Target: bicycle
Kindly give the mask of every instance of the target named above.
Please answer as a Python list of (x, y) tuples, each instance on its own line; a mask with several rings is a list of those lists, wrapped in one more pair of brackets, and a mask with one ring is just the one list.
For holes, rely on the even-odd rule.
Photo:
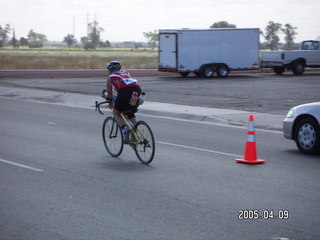
[[(155, 153), (155, 142), (153, 134), (151, 129), (147, 123), (143, 121), (139, 121), (135, 124), (131, 123), (126, 113), (121, 113), (130, 129), (129, 135), (129, 139), (127, 144), (133, 149), (140, 162), (147, 165), (151, 163), (154, 157)], [(119, 157), (123, 150), (124, 144), (124, 137), (122, 132), (120, 128), (116, 122), (114, 116), (108, 116), (104, 121), (102, 127), (102, 134), (104, 145), (108, 153), (113, 157)], [(95, 101), (95, 110), (102, 114), (104, 114), (99, 107), (104, 104), (108, 104), (110, 100), (105, 101), (101, 102)]]

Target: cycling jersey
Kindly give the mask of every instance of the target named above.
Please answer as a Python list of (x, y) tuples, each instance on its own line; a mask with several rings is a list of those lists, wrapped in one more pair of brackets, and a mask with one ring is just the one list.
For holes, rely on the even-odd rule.
[(122, 71), (116, 71), (109, 75), (109, 77), (111, 80), (111, 82), (115, 89), (117, 90), (121, 89), (121, 88), (138, 86), (137, 80), (133, 79), (128, 72)]

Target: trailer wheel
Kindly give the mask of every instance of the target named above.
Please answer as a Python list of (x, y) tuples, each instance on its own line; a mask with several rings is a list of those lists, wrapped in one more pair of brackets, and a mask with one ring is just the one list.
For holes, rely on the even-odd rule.
[(194, 72), (194, 73), (197, 77), (201, 77), (201, 73), (198, 71)]
[(180, 75), (183, 77), (187, 77), (189, 74), (189, 72), (180, 72)]
[(201, 76), (206, 78), (210, 78), (214, 76), (215, 68), (213, 65), (207, 64), (209, 65), (204, 65), (200, 68), (200, 72)]
[(217, 75), (220, 77), (227, 77), (229, 73), (229, 69), (227, 65), (226, 64), (222, 64), (218, 66), (217, 71)]
[(278, 67), (273, 67), (273, 70), (275, 74), (279, 75), (283, 74), (283, 73), (285, 70), (285, 68), (283, 67), (276, 66)]
[(301, 75), (303, 74), (305, 69), (305, 65), (303, 61), (295, 61), (294, 63), (293, 61), (292, 68), (292, 72), (296, 75)]

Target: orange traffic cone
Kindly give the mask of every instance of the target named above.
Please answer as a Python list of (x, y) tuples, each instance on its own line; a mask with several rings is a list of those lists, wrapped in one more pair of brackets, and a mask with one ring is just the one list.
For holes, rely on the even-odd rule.
[(235, 161), (242, 163), (254, 164), (267, 162), (265, 161), (267, 160), (257, 159), (257, 150), (255, 138), (254, 120), (254, 116), (250, 114), (249, 119), (248, 129), (247, 136), (247, 140), (245, 148), (244, 157), (244, 159), (235, 159)]

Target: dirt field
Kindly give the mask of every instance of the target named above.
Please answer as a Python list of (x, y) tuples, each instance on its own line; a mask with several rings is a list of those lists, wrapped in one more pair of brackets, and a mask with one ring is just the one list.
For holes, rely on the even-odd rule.
[[(106, 70), (101, 69), (99, 70), (0, 70), (0, 78), (49, 78), (70, 77), (103, 77), (107, 76)], [(160, 72), (156, 69), (130, 69), (129, 71), (131, 75), (135, 77), (158, 76), (180, 76), (176, 73), (172, 73)]]
[(124, 50), (100, 51), (70, 51), (62, 50), (64, 51), (54, 50), (32, 50), (27, 49), (23, 50), (0, 50), (0, 70), (53, 70), (96, 69), (104, 69), (106, 63), (115, 60), (120, 61), (125, 68), (136, 69), (153, 69), (157, 68), (158, 55), (157, 51), (146, 50), (146, 51), (141, 50), (137, 51)]

